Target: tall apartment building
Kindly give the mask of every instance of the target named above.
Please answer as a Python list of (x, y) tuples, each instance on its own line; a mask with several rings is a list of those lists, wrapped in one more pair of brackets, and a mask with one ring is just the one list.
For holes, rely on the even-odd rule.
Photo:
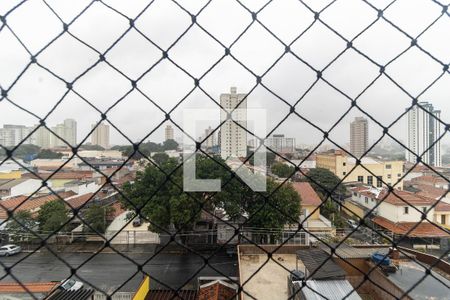
[[(227, 120), (221, 127), (220, 136), (221, 157), (224, 159), (231, 157), (247, 157), (247, 133), (243, 128), (247, 128), (247, 112), (246, 114), (247, 105), (246, 94), (238, 94), (236, 87), (230, 87), (230, 94), (220, 94), (220, 104), (226, 111), (221, 110), (221, 123)], [(238, 109), (233, 112), (233, 121), (227, 119), (227, 112), (232, 112), (234, 108)], [(241, 124), (242, 128), (235, 123)]]
[(174, 140), (174, 130), (172, 126), (171, 125), (167, 125), (165, 128), (165, 141), (170, 140)]
[(363, 117), (356, 117), (352, 123), (351, 121), (350, 128), (350, 153), (359, 158), (367, 151), (369, 146), (368, 143), (368, 120)]
[(34, 136), (36, 145), (42, 148), (52, 148), (51, 140), (51, 136), (53, 135), (47, 128), (43, 127), (39, 127), (35, 133)]
[(27, 137), (33, 129), (33, 127), (27, 127), (23, 125), (15, 125), (5, 124), (0, 130), (0, 144), (6, 147), (14, 147), (20, 143), (24, 140), (23, 144), (34, 144), (34, 140), (33, 136)]
[[(106, 124), (102, 123), (100, 123), (94, 130), (92, 133), (91, 137), (91, 141), (92, 145), (97, 145), (103, 147), (104, 149), (108, 149), (110, 145), (110, 126)], [(93, 128), (97, 125), (93, 123), (92, 128)]]
[(209, 148), (215, 147), (217, 143), (216, 142), (215, 134), (213, 131), (213, 127), (212, 129), (210, 125), (207, 129), (205, 129), (204, 135), (202, 138), (202, 139), (206, 138), (205, 142), (203, 144), (204, 147)]
[(295, 151), (295, 138), (287, 138), (282, 134), (273, 134), (272, 137), (267, 138), (265, 141), (265, 146), (269, 147), (269, 148), (278, 153), (294, 153)]
[(441, 127), (439, 121), (441, 111), (434, 109), (433, 105), (427, 102), (420, 102), (420, 107), (416, 106), (409, 110), (408, 111), (408, 135), (407, 144), (410, 151), (406, 150), (406, 155), (408, 162), (417, 163), (417, 156), (421, 156), (422, 161), (432, 166), (440, 167), (442, 163), (441, 158), (441, 143), (438, 139), (441, 135)]
[[(75, 146), (77, 143), (77, 124), (75, 120), (71, 119), (67, 119), (62, 123), (58, 124), (50, 129), (54, 132), (52, 134), (50, 131), (50, 148), (57, 147), (68, 147), (67, 143), (71, 146)], [(65, 141), (64, 143), (63, 138)]]

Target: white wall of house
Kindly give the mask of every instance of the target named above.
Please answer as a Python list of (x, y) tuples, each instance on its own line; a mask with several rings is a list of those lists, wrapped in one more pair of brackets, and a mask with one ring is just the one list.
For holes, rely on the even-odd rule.
[(369, 209), (372, 209), (376, 204), (377, 203), (376, 200), (371, 197), (369, 197), (362, 195), (359, 193), (358, 192), (356, 196), (355, 193), (352, 193), (352, 200), (365, 207)]
[[(422, 220), (422, 216), (421, 212), (417, 211), (413, 206), (403, 205), (393, 205), (386, 202), (382, 202), (379, 207), (378, 215), (387, 219), (395, 223), (400, 222), (419, 222)], [(430, 220), (434, 220), (434, 209), (431, 209), (427, 214), (427, 218)], [(431, 207), (423, 205), (415, 207), (421, 211), (424, 208), (428, 209)], [(405, 213), (405, 207), (408, 207), (408, 213)]]
[(66, 187), (66, 191), (72, 191), (78, 194), (79, 195), (84, 195), (84, 194), (97, 192), (100, 187), (96, 182), (90, 182), (86, 183), (82, 183), (74, 185), (70, 185)]
[(39, 180), (35, 179), (29, 179), (11, 188), (11, 193), (9, 197), (13, 197), (23, 195), (28, 195), (40, 189), (42, 184), (43, 183)]

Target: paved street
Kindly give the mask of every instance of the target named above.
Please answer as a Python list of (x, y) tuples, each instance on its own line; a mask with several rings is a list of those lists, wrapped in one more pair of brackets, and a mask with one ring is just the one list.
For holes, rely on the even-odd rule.
[[(117, 254), (107, 253), (101, 253), (77, 270), (77, 275), (94, 286), (108, 292), (115, 290), (128, 279), (133, 278), (119, 290), (123, 291), (134, 291), (142, 279), (142, 273), (137, 273), (137, 268), (133, 263)], [(204, 265), (203, 259), (191, 254), (173, 254), (163, 253), (156, 256), (142, 268), (153, 277), (174, 288), (180, 287), (198, 270)], [(70, 276), (70, 268), (56, 258), (53, 254), (46, 252), (33, 254), (12, 268), (12, 274), (22, 281), (27, 282), (59, 281)], [(231, 258), (224, 254), (220, 253), (209, 262), (212, 266), (229, 276), (236, 276), (237, 268), (236, 258)], [(60, 257), (66, 261), (72, 268), (77, 268), (93, 254), (86, 253), (59, 253)], [(0, 257), (0, 262), (9, 267), (28, 254), (22, 253), (12, 257)], [(129, 258), (141, 264), (145, 262), (152, 254), (141, 254), (125, 253)], [(200, 276), (221, 276), (210, 267), (205, 267), (200, 271)], [(162, 287), (153, 279), (151, 283), (152, 287)], [(12, 276), (4, 277), (3, 282), (13, 281)], [(185, 288), (193, 287), (195, 281), (191, 281)], [(2, 267), (0, 271), (1, 277), (5, 274)]]

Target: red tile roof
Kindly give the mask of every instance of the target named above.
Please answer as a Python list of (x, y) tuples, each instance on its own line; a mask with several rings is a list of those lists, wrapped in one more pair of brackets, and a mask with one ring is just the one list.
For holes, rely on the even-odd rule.
[(435, 199), (415, 194), (410, 192), (397, 190), (393, 192), (389, 192), (387, 189), (383, 189), (379, 195), (377, 200), (394, 205), (414, 205), (412, 206), (421, 205), (433, 205), (436, 201)]
[(435, 211), (448, 212), (450, 212), (450, 204), (448, 203), (446, 203), (442, 201), (440, 201), (435, 207)]
[(88, 193), (86, 194), (68, 199), (66, 201), (71, 207), (76, 209), (80, 207), (95, 197), (94, 194), (95, 193)]
[(322, 202), (320, 198), (309, 183), (307, 182), (294, 182), (292, 185), (299, 195), (301, 199), (301, 205), (319, 206)]
[(226, 285), (220, 281), (218, 281), (211, 284), (207, 284), (199, 289), (198, 296), (198, 300), (229, 300), (235, 298), (237, 294), (237, 291), (231, 287), (227, 285)]
[(408, 237), (449, 237), (450, 235), (443, 229), (441, 229), (427, 221), (422, 221), (418, 226), (416, 222), (402, 222), (396, 223), (392, 222), (385, 218), (379, 216), (375, 216), (372, 220), (376, 224), (396, 234), (401, 235), (407, 234)]
[(29, 197), (24, 196), (20, 196), (5, 200), (0, 202), (0, 219), (6, 219), (8, 215), (6, 210), (10, 211), (15, 210), (15, 212), (25, 210), (34, 210), (38, 208), (44, 204), (48, 202), (56, 200), (60, 198), (64, 199), (72, 196), (76, 194), (72, 191), (68, 192), (58, 193), (59, 197), (53, 194), (51, 195), (42, 196), (26, 199)]
[[(0, 283), (0, 293), (28, 293), (28, 291), (32, 293), (49, 293), (59, 285), (59, 282), (40, 282), (36, 283), (22, 283), (22, 286), (18, 283)], [(26, 287), (26, 289), (23, 288)]]

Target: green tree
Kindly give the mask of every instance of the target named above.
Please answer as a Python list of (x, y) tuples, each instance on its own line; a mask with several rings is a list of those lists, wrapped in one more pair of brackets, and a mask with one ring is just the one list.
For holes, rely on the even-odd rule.
[(308, 175), (306, 180), (309, 181), (314, 189), (321, 197), (324, 200), (327, 195), (332, 192), (333, 194), (344, 195), (346, 190), (342, 183), (340, 178), (333, 173), (327, 169), (321, 168), (317, 168), (309, 170)]
[(59, 159), (64, 155), (61, 153), (52, 151), (47, 149), (42, 149), (38, 154), (36, 158), (41, 159)]
[(294, 167), (281, 162), (275, 162), (271, 167), (271, 172), (279, 177), (284, 178), (290, 177), (294, 175), (295, 168)]
[(87, 150), (102, 151), (106, 149), (99, 145), (85, 144), (80, 146), (80, 149), (85, 150)]
[(162, 152), (158, 153), (155, 153), (152, 157), (152, 158), (157, 165), (161, 165), (165, 163), (169, 158), (169, 157), (166, 153)]
[(84, 230), (88, 232), (95, 232), (91, 229), (101, 233), (105, 233), (107, 226), (107, 220), (109, 215), (114, 212), (114, 208), (107, 206), (108, 207), (103, 207), (99, 205), (92, 205), (86, 209), (83, 213), (83, 219), (86, 223), (90, 225), (90, 227), (84, 225)]
[(40, 230), (45, 232), (62, 231), (65, 229), (60, 227), (69, 220), (69, 216), (68, 215), (68, 211), (65, 205), (62, 201), (58, 200), (54, 200), (46, 203), (43, 205), (41, 207), (38, 214), (38, 218)]
[[(201, 209), (212, 212), (216, 208), (223, 208), (230, 218), (235, 218), (248, 214), (256, 214), (248, 223), (249, 226), (264, 228), (276, 228), (280, 229), (286, 224), (298, 219), (300, 211), (300, 200), (298, 195), (289, 183), (281, 187), (270, 197), (266, 199), (261, 195), (268, 195), (275, 190), (277, 184), (270, 179), (267, 184), (267, 192), (262, 194), (253, 191), (231, 172), (220, 157), (215, 157), (214, 160), (204, 156), (197, 156), (196, 176), (200, 179), (221, 179), (223, 187), (219, 193), (195, 192), (184, 193), (180, 187), (183, 187), (182, 168), (175, 169), (179, 163), (174, 159), (169, 159), (161, 164), (161, 168), (167, 173), (173, 172), (170, 177), (170, 181), (167, 181), (166, 175), (152, 165), (148, 165), (144, 171), (138, 173), (134, 183), (128, 183), (123, 186), (124, 192), (128, 199), (135, 205), (141, 209), (141, 213), (151, 221), (150, 230), (158, 232), (168, 229), (172, 226), (181, 232), (192, 230), (194, 224), (199, 220)], [(124, 199), (122, 204), (129, 209), (134, 210), (134, 206)], [(262, 176), (260, 180), (266, 180)]]
[(174, 150), (178, 149), (179, 144), (175, 141), (173, 139), (169, 139), (169, 140), (164, 141), (162, 146), (164, 150), (164, 151), (169, 150)]
[(31, 229), (32, 231), (35, 225), (36, 227), (36, 222), (32, 216), (31, 212), (27, 210), (22, 210), (14, 213), (14, 219), (12, 219), (7, 223), (6, 230), (11, 233), (22, 233), (29, 234)]

